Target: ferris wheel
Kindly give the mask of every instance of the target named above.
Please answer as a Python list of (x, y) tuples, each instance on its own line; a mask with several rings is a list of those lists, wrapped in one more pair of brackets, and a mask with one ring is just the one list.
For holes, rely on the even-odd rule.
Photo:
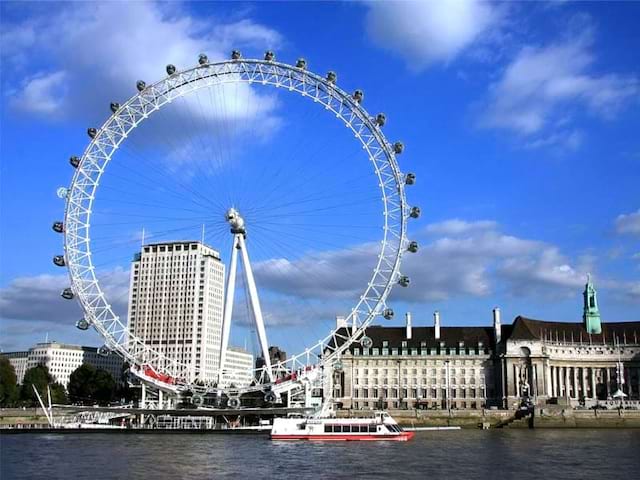
[[(395, 314), (387, 301), (393, 286), (408, 287), (411, 279), (400, 271), (402, 256), (418, 250), (418, 243), (407, 238), (407, 221), (420, 216), (420, 208), (407, 205), (405, 186), (415, 184), (415, 174), (402, 172), (396, 159), (405, 149), (401, 142), (389, 142), (384, 135), (385, 114), (370, 115), (363, 106), (364, 94), (360, 89), (349, 93), (338, 86), (335, 71), (322, 76), (311, 72), (303, 58), (292, 65), (277, 61), (271, 50), (261, 59), (245, 59), (235, 50), (228, 61), (211, 62), (201, 53), (197, 66), (183, 70), (167, 64), (165, 77), (154, 83), (137, 82), (137, 93), (124, 103), (110, 103), (111, 115), (100, 128), (88, 128), (90, 141), (82, 156), (69, 159), (74, 171), (70, 186), (58, 189), (58, 195), (65, 200), (64, 220), (53, 223), (53, 229), (64, 236), (64, 253), (53, 257), (54, 264), (68, 269), (70, 283), (61, 296), (79, 301), (85, 316), (76, 325), (83, 330), (93, 327), (104, 339), (103, 353), (117, 352), (143, 380), (167, 391), (189, 390), (204, 393), (219, 389), (229, 338), (235, 290), (245, 291), (249, 328), (258, 335), (258, 350), (265, 360), (251, 385), (234, 390), (234, 394), (262, 390), (273, 397), (272, 390), (328, 367), (340, 369), (340, 357), (356, 341), (364, 348), (372, 347), (365, 330), (377, 318), (391, 319)], [(128, 277), (126, 263), (109, 258), (120, 248), (128, 257), (136, 244), (193, 234), (201, 230), (201, 240), (229, 253), (218, 376), (204, 380), (186, 376), (188, 365), (132, 332), (115, 299), (131, 292), (114, 292), (113, 276)], [(286, 303), (286, 288), (296, 291), (320, 318), (329, 300), (307, 299), (316, 294), (341, 300), (342, 327), (315, 322), (313, 328), (301, 321), (294, 329), (307, 346), (298, 353), (271, 364), (261, 299), (271, 303), (271, 321)], [(360, 272), (350, 279), (326, 266), (357, 261)], [(244, 269), (243, 284), (235, 289), (238, 264)], [(140, 239), (126, 229), (145, 227)], [(312, 342), (306, 338), (319, 329), (320, 333)], [(249, 262), (249, 251), (257, 263)], [(291, 303), (297, 312), (301, 304)]]

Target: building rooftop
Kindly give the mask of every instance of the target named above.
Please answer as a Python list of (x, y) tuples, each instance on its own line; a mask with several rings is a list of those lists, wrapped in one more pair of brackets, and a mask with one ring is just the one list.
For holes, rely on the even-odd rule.
[[(383, 342), (388, 342), (386, 348), (401, 348), (439, 347), (443, 341), (446, 347), (459, 347), (461, 341), (467, 347), (477, 347), (480, 342), (484, 347), (491, 347), (495, 344), (493, 332), (493, 327), (473, 327), (441, 326), (439, 339), (435, 338), (435, 327), (416, 326), (412, 327), (412, 339), (406, 339), (406, 327), (402, 326), (386, 327), (388, 326), (371, 326), (366, 329), (366, 334), (373, 342), (372, 348), (383, 348)], [(343, 335), (347, 333), (345, 328), (341, 328), (336, 332)], [(405, 347), (402, 342), (407, 342)]]
[(637, 343), (640, 339), (640, 322), (602, 322), (602, 334), (588, 334), (582, 322), (566, 322), (537, 320), (518, 315), (511, 326), (504, 325), (502, 330), (503, 338), (508, 338), (514, 340), (538, 340), (566, 342), (572, 342), (611, 343), (618, 341), (622, 343)]

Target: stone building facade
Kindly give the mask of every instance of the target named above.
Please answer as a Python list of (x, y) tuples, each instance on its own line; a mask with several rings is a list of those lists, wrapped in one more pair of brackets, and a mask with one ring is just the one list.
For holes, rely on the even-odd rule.
[(624, 394), (627, 401), (640, 401), (640, 322), (601, 323), (601, 334), (587, 334), (582, 323), (548, 322), (518, 316), (512, 325), (505, 328), (507, 339), (503, 346), (501, 356), (501, 373), (505, 403), (510, 406), (519, 402), (526, 394), (541, 402), (549, 401), (569, 404), (573, 406), (583, 405), (588, 406), (600, 402), (613, 401), (618, 389)]
[[(518, 315), (511, 325), (502, 325), (499, 309), (494, 309), (492, 327), (444, 327), (440, 325), (440, 314), (435, 312), (433, 327), (412, 327), (409, 315), (405, 327), (371, 326), (366, 333), (372, 344), (366, 349), (361, 342), (354, 342), (342, 356), (340, 368), (333, 371), (332, 395), (339, 407), (347, 409), (403, 408), (420, 408), (439, 409), (516, 408), (525, 398), (540, 405), (550, 403), (589, 407), (597, 403), (612, 406), (620, 405), (640, 408), (640, 322), (601, 323), (593, 286), (589, 280), (585, 288), (584, 321), (575, 323), (535, 320)], [(340, 323), (338, 333), (348, 337), (348, 328)]]
[(364, 409), (387, 408), (423, 408), (436, 409), (459, 408), (480, 408), (501, 403), (500, 378), (495, 375), (500, 371), (497, 351), (492, 327), (439, 327), (437, 314), (434, 327), (395, 327), (373, 326), (367, 329), (366, 335), (372, 340), (371, 348), (365, 348), (358, 343), (351, 346), (341, 359), (343, 368), (333, 374), (333, 397), (341, 408)]

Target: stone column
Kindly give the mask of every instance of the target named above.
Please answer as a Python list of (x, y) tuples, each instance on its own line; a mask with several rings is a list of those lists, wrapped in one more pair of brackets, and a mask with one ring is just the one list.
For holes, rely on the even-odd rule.
[(579, 386), (578, 377), (578, 367), (573, 366), (573, 396), (574, 400), (579, 398), (578, 391), (578, 384)]
[(545, 394), (548, 398), (553, 396), (552, 389), (552, 382), (551, 371), (552, 369), (549, 364), (549, 363), (548, 359), (545, 364), (544, 374), (546, 383), (546, 389)]
[(611, 371), (609, 367), (607, 367), (606, 370), (606, 375), (605, 379), (606, 383), (605, 389), (607, 400), (611, 394), (611, 386), (610, 388), (611, 382)]
[(514, 397), (519, 398), (520, 396), (520, 388), (519, 390), (520, 382), (520, 366), (514, 364)]
[(561, 367), (555, 367), (556, 375), (556, 394), (557, 398), (562, 396), (561, 383), (562, 371)]
[(591, 391), (591, 396), (592, 400), (597, 398), (596, 389), (596, 383), (595, 379), (596, 375), (594, 368), (590, 368)]
[(586, 379), (585, 375), (587, 370), (585, 367), (581, 367), (581, 380), (582, 396), (587, 399), (587, 393)]
[(565, 393), (564, 395), (567, 399), (570, 398), (570, 394), (571, 392), (570, 388), (571, 384), (570, 373), (570, 367), (564, 367), (565, 373), (564, 377), (565, 385)]

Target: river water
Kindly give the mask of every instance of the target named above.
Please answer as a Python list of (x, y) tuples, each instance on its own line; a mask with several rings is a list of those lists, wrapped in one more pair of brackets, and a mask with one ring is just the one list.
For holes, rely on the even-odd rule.
[(412, 478), (479, 479), (629, 479), (640, 478), (640, 430), (591, 430), (579, 429), (545, 430), (504, 430), (419, 431), (411, 442), (355, 442), (341, 443), (273, 442), (265, 435), (182, 434), (37, 434), (1, 435), (0, 440), (0, 479), (143, 479), (260, 478), (271, 479)]

